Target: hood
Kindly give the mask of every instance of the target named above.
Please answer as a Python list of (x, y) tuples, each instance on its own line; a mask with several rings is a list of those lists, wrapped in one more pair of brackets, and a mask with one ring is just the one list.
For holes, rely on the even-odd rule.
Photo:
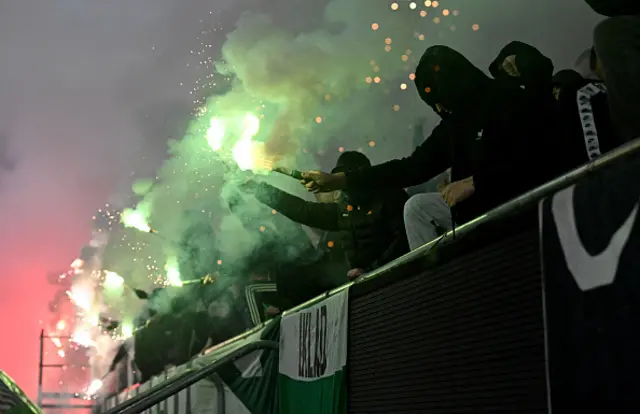
[[(332, 170), (332, 173), (347, 172), (363, 168), (371, 167), (371, 162), (365, 155), (357, 151), (348, 151), (341, 154), (338, 159), (336, 165)], [(375, 197), (375, 193), (368, 190), (351, 189), (347, 191), (343, 191), (343, 194), (348, 201), (349, 204), (359, 205), (368, 203)]]
[(491, 82), (490, 78), (460, 53), (446, 46), (432, 46), (425, 51), (416, 69), (414, 82), (423, 101), (433, 108), (438, 102), (453, 113), (463, 112), (472, 107), (485, 93)]
[(348, 151), (342, 153), (339, 157), (337, 161), (336, 166), (332, 169), (332, 173), (345, 172), (356, 169), (370, 167), (371, 163), (369, 159), (363, 154), (357, 151)]
[(584, 51), (579, 55), (574, 64), (573, 70), (575, 71), (585, 79), (590, 80), (600, 80), (599, 75), (595, 74), (592, 68), (594, 63), (592, 61), (593, 57), (592, 47)]
[[(489, 67), (490, 74), (497, 80), (519, 86), (530, 87), (546, 87), (551, 83), (554, 67), (552, 61), (536, 48), (528, 44), (518, 41), (513, 41), (508, 44), (501, 50), (496, 58)], [(512, 77), (501, 67), (508, 56), (515, 56), (516, 67), (520, 73), (520, 77)]]
[(561, 89), (566, 87), (578, 89), (579, 88), (588, 82), (581, 74), (576, 71), (572, 69), (565, 69), (557, 72), (553, 77), (553, 85)]

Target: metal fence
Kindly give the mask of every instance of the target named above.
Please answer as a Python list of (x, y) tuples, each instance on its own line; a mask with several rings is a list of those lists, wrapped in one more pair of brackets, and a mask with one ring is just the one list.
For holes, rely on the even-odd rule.
[[(385, 266), (355, 283), (350, 283), (288, 311), (285, 315), (320, 301), (344, 289), (351, 289), (348, 367), (347, 371), (349, 412), (358, 413), (432, 412), (437, 413), (540, 413), (549, 411), (548, 371), (546, 361), (544, 311), (538, 224), (535, 206), (540, 199), (580, 180), (592, 173), (620, 162), (640, 150), (639, 139), (504, 205), (481, 217)], [(140, 412), (198, 381), (211, 376), (222, 365), (259, 348), (277, 349), (277, 343), (269, 341), (258, 341), (234, 352), (199, 371), (186, 373), (139, 395), (107, 412), (113, 414)]]

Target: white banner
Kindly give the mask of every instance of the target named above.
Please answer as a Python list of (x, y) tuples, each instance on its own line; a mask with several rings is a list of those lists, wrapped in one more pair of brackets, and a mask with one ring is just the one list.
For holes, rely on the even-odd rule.
[(348, 289), (345, 289), (321, 302), (292, 314), (284, 316), (281, 322), (279, 358), (279, 373), (298, 381), (313, 381), (331, 376), (343, 369), (346, 364), (347, 352), (348, 316)]

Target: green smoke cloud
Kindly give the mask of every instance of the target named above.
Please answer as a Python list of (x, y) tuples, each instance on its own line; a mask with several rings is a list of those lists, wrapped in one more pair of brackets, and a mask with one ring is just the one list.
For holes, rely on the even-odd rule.
[[(147, 181), (135, 184), (134, 192), (142, 197), (138, 210), (126, 213), (138, 221), (143, 217), (144, 224), (131, 227), (157, 229), (157, 234), (144, 233), (134, 228), (124, 228), (114, 235), (105, 255), (105, 265), (135, 285), (143, 287), (166, 278), (165, 270), (176, 257), (181, 264), (181, 280), (220, 268), (241, 270), (259, 246), (275, 246), (275, 256), (293, 259), (303, 251), (308, 241), (297, 226), (239, 192), (237, 185), (248, 173), (239, 170), (233, 158), (233, 149), (243, 137), (243, 119), (250, 115), (260, 121), (259, 129), (252, 139), (263, 144), (264, 151), (273, 161), (301, 169), (315, 167), (312, 154), (326, 150), (327, 142), (337, 139), (347, 147), (367, 147), (369, 140), (376, 140), (376, 151), (383, 154), (384, 147), (410, 145), (411, 135), (406, 128), (416, 116), (416, 95), (409, 76), (426, 44), (420, 25), (426, 24), (419, 14), (421, 8), (411, 9), (403, 2), (397, 11), (391, 10), (388, 2), (364, 0), (334, 0), (325, 10), (323, 24), (317, 29), (303, 33), (293, 33), (276, 26), (268, 16), (249, 14), (242, 17), (224, 45), (216, 69), (219, 74), (231, 78), (230, 90), (223, 94), (210, 97), (190, 124), (183, 139), (170, 142), (168, 159), (158, 172), (153, 184)], [(305, 198), (305, 192), (294, 179), (265, 177), (268, 181)]]

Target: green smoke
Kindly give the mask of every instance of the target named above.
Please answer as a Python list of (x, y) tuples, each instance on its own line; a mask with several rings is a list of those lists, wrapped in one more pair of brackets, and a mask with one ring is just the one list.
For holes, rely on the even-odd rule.
[[(168, 158), (153, 181), (135, 184), (134, 192), (142, 198), (136, 208), (124, 212), (122, 218), (126, 228), (113, 235), (104, 260), (113, 271), (119, 272), (133, 285), (145, 288), (154, 283), (178, 284), (183, 271), (175, 263), (189, 263), (182, 258), (194, 247), (185, 248), (185, 234), (190, 227), (212, 229), (213, 236), (190, 238), (201, 242), (199, 257), (206, 257), (206, 266), (196, 266), (199, 273), (204, 268), (215, 270), (224, 257), (224, 266), (241, 268), (257, 247), (278, 240), (279, 254), (294, 259), (304, 242), (297, 227), (249, 197), (239, 194), (237, 184), (255, 169), (257, 157), (247, 157), (248, 152), (258, 151), (272, 162), (304, 169), (315, 167), (311, 154), (326, 150), (327, 141), (335, 139), (348, 149), (367, 148), (371, 140), (377, 141), (373, 161), (383, 161), (385, 146), (410, 150), (411, 134), (406, 128), (415, 117), (416, 94), (412, 87), (400, 87), (404, 83), (409, 84), (416, 57), (427, 47), (424, 38), (426, 19), (420, 18), (419, 11), (401, 3), (399, 10), (392, 11), (387, 2), (364, 0), (335, 0), (325, 9), (324, 22), (318, 29), (304, 33), (293, 33), (277, 26), (266, 15), (245, 15), (237, 23), (236, 29), (229, 34), (216, 68), (218, 73), (232, 79), (229, 92), (210, 97), (189, 125), (183, 139), (170, 142)], [(267, 180), (297, 195), (307, 196), (295, 180), (267, 176)], [(158, 234), (147, 233), (153, 228)]]

